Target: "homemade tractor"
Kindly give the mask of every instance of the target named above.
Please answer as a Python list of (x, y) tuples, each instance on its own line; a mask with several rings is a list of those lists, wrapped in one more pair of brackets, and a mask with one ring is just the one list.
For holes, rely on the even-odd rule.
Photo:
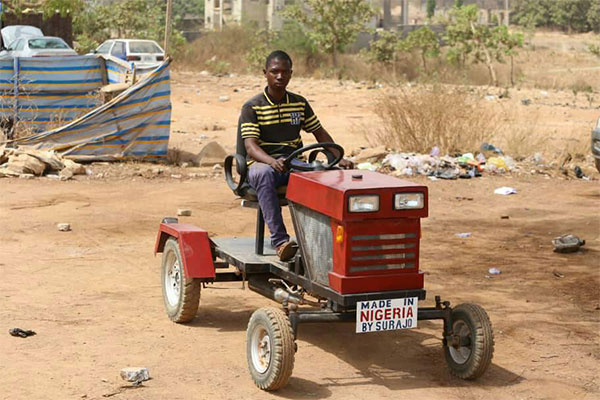
[[(294, 259), (288, 262), (279, 261), (272, 247), (264, 243), (264, 220), (254, 191), (245, 183), (246, 165), (244, 149), (238, 146), (238, 154), (226, 158), (225, 168), (227, 183), (242, 200), (242, 206), (257, 209), (256, 238), (209, 238), (207, 232), (194, 226), (180, 223), (174, 218), (165, 218), (160, 227), (154, 252), (162, 252), (162, 284), (164, 301), (169, 318), (179, 324), (195, 318), (199, 304), (201, 287), (207, 283), (245, 281), (250, 289), (279, 303), (281, 308), (265, 307), (254, 312), (247, 327), (247, 360), (251, 376), (258, 388), (275, 391), (285, 385), (292, 373), (299, 323), (320, 322), (354, 322), (357, 334), (415, 328), (418, 320), (443, 319), (443, 347), (448, 366), (453, 374), (464, 379), (474, 379), (482, 375), (491, 362), (494, 345), (492, 326), (484, 309), (474, 304), (462, 304), (454, 308), (436, 296), (434, 307), (418, 307), (426, 297), (423, 275), (419, 268), (420, 219), (428, 216), (428, 192), (426, 187), (370, 171), (341, 170), (334, 167), (343, 157), (343, 148), (333, 143), (320, 143), (298, 149), (285, 160), (286, 165), (293, 168), (287, 187), (279, 188), (280, 204), (289, 206), (299, 250)], [(292, 160), (310, 149), (309, 161), (302, 166), (293, 166)], [(239, 182), (233, 179), (232, 169), (235, 161)], [(338, 157), (334, 156), (331, 148), (337, 149)], [(319, 161), (325, 154), (327, 160)]]

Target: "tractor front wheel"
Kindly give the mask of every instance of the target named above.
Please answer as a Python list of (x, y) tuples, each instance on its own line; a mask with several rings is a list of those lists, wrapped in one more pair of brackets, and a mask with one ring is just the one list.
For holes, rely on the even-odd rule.
[(169, 238), (166, 243), (163, 252), (161, 274), (163, 298), (166, 310), (168, 315), (171, 320), (177, 323), (183, 323), (193, 320), (197, 312), (200, 298), (201, 282), (197, 279), (185, 277), (182, 259), (179, 244), (176, 238)]
[(456, 340), (454, 344), (449, 343), (444, 347), (445, 357), (452, 374), (460, 378), (470, 380), (480, 377), (490, 365), (493, 354), (494, 346), (494, 340), (492, 326), (489, 317), (483, 308), (475, 304), (468, 304), (462, 304), (453, 309), (451, 314), (453, 334)]
[(247, 357), (250, 374), (256, 385), (261, 389), (269, 391), (277, 390), (285, 385), (291, 376), (294, 364), (295, 352), (294, 336), (289, 318), (283, 311), (270, 307), (265, 307), (254, 312), (250, 319), (247, 330)]

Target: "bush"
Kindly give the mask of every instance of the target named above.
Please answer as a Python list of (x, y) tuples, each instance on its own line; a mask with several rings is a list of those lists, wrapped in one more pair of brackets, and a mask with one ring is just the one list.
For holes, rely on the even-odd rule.
[(440, 86), (433, 86), (426, 90), (412, 92), (407, 89), (402, 89), (396, 94), (384, 94), (375, 103), (374, 110), (379, 119), (379, 128), (367, 135), (367, 139), (370, 144), (383, 144), (398, 151), (427, 153), (435, 146), (439, 147), (442, 152), (452, 154), (457, 152), (476, 151), (483, 141), (493, 136), (496, 130), (497, 114), (493, 113), (469, 100), (466, 93), (456, 89), (451, 89)]

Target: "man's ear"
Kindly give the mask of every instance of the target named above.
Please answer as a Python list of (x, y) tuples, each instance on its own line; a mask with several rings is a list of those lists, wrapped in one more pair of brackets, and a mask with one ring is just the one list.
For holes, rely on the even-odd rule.
[(266, 69), (263, 69), (263, 74), (266, 75), (267, 73)]

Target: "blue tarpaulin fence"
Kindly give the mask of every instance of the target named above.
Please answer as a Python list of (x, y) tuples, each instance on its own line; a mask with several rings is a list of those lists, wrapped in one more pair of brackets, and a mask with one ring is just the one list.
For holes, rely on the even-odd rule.
[(15, 144), (34, 146), (39, 149), (52, 150), (74, 159), (89, 160), (145, 159), (166, 157), (170, 130), (170, 116), (171, 112), (169, 63), (168, 59), (157, 68), (135, 71), (142, 79), (103, 106), (98, 91), (106, 83), (123, 83), (132, 70), (128, 65), (120, 60), (106, 59), (95, 56), (53, 58), (21, 58), (0, 61), (0, 117), (12, 118), (20, 128), (33, 133), (15, 140)]

